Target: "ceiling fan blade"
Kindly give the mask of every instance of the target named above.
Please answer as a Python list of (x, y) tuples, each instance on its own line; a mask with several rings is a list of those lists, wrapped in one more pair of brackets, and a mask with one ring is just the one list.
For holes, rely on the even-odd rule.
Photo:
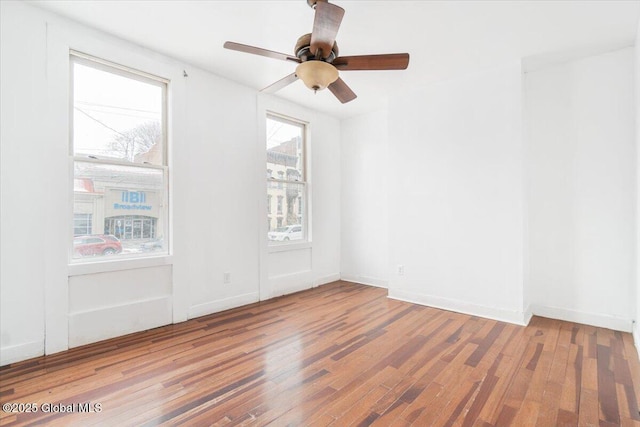
[(315, 15), (313, 29), (311, 37), (310, 46), (311, 53), (316, 57), (321, 56), (324, 58), (330, 57), (341, 22), (345, 12), (341, 7), (329, 3), (325, 1), (317, 1), (315, 8)]
[(274, 93), (294, 82), (299, 79), (295, 72), (293, 73), (262, 89), (261, 92), (270, 93)]
[(294, 56), (285, 54), (256, 47), (233, 42), (228, 41), (223, 44), (224, 48), (241, 52), (253, 54), (281, 60), (290, 61), (298, 63), (302, 61)]
[(328, 86), (328, 88), (338, 99), (343, 104), (354, 100), (357, 96), (341, 78), (338, 78), (337, 80)]
[(366, 55), (358, 56), (346, 56), (336, 58), (332, 63), (337, 69), (342, 71), (353, 70), (402, 70), (407, 68), (409, 63), (409, 53), (398, 53), (396, 54)]

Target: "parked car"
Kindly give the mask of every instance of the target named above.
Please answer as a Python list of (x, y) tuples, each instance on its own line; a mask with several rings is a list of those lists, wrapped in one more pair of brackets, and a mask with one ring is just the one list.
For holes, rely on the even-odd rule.
[(273, 231), (268, 233), (269, 240), (274, 241), (282, 241), (297, 240), (302, 239), (302, 224), (295, 224), (297, 225), (292, 225), (280, 227)]
[(83, 235), (74, 237), (74, 254), (77, 256), (83, 256), (109, 255), (122, 252), (122, 245), (119, 239), (112, 235)]

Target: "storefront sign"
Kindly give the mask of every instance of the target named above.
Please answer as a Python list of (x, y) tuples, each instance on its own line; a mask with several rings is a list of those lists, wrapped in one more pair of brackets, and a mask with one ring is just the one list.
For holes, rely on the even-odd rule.
[(122, 191), (121, 196), (121, 203), (114, 203), (113, 206), (114, 209), (130, 210), (146, 210), (148, 211), (152, 210), (152, 206), (146, 203), (146, 193), (142, 191), (133, 192), (129, 191)]
[(105, 217), (109, 217), (127, 215), (141, 215), (153, 217), (158, 217), (160, 202), (160, 197), (158, 192), (150, 191), (134, 191), (119, 189), (110, 189), (106, 191), (105, 210)]

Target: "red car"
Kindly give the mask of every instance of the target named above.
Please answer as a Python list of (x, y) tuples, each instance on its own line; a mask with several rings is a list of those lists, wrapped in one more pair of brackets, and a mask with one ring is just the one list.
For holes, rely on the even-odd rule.
[(112, 235), (86, 235), (82, 236), (74, 236), (74, 256), (82, 256), (109, 255), (122, 252), (122, 246), (119, 239)]

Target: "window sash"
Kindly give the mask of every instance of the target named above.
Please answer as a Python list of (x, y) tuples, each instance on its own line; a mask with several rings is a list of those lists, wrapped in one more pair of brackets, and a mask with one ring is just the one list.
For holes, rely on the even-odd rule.
[(284, 182), (307, 182), (307, 129), (308, 123), (298, 120), (270, 111), (266, 115), (266, 120), (273, 120), (288, 125), (300, 128), (302, 137), (301, 152), (301, 179), (300, 181), (285, 179), (280, 179), (272, 176), (267, 178), (268, 180), (272, 180)]
[(70, 50), (70, 82), (69, 89), (70, 93), (69, 112), (70, 128), (69, 137), (70, 141), (69, 148), (71, 156), (78, 160), (103, 160), (109, 163), (118, 163), (122, 162), (133, 165), (144, 165), (153, 166), (149, 163), (137, 163), (119, 159), (103, 158), (98, 156), (76, 155), (74, 147), (74, 82), (73, 65), (76, 63), (102, 71), (148, 84), (159, 87), (162, 93), (161, 102), (161, 126), (162, 138), (160, 142), (162, 146), (161, 164), (156, 164), (155, 166), (168, 166), (168, 124), (168, 85), (170, 81), (161, 77), (128, 67), (74, 50)]
[(307, 181), (293, 180), (282, 179), (272, 178), (268, 178), (267, 180), (271, 182), (282, 183), (301, 184), (305, 184), (306, 182)]

